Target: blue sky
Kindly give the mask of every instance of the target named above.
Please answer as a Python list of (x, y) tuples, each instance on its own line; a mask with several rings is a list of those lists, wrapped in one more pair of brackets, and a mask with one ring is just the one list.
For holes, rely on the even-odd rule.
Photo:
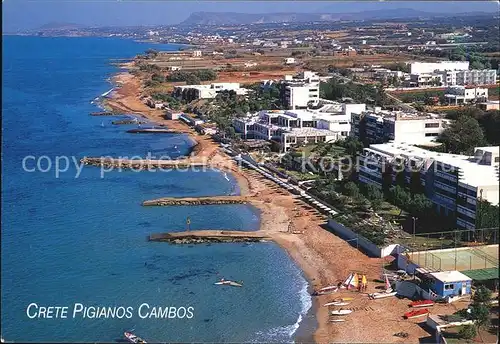
[(276, 12), (317, 12), (340, 13), (382, 9), (407, 8), (431, 12), (444, 12), (455, 13), (477, 11), (498, 12), (499, 7), (498, 2), (490, 1), (444, 1), (438, 2), (422, 1), (418, 2), (408, 1), (392, 1), (388, 2), (370, 1), (341, 1), (337, 2), (325, 1), (236, 1), (232, 0), (222, 1), (199, 1), (193, 0), (177, 1), (159, 0), (155, 1), (141, 0), (3, 0), (2, 6), (3, 18), (3, 30), (10, 31), (35, 28), (51, 22), (63, 22), (81, 24), (87, 26), (128, 26), (139, 25), (176, 24), (187, 18), (190, 13), (197, 11), (257, 13)]

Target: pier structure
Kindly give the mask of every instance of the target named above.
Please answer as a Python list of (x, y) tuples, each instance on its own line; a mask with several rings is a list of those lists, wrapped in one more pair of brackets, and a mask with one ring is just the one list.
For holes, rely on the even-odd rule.
[(209, 166), (204, 162), (193, 162), (188, 159), (170, 160), (133, 159), (124, 159), (100, 157), (85, 157), (79, 161), (85, 165), (109, 168), (127, 168), (139, 170), (154, 169), (177, 169), (200, 168)]
[(190, 132), (184, 131), (175, 130), (164, 128), (135, 128), (137, 129), (133, 129), (127, 130), (127, 133), (153, 133), (162, 134), (160, 133), (167, 134), (187, 134)]
[(105, 111), (101, 111), (99, 112), (91, 112), (90, 115), (93, 116), (115, 116), (118, 115), (113, 112)]
[(196, 231), (173, 232), (152, 234), (148, 237), (148, 241), (166, 242), (174, 244), (190, 244), (213, 243), (223, 243), (246, 242), (256, 242), (271, 241), (272, 238), (262, 231), (245, 231), (223, 230), (198, 230)]
[(211, 197), (169, 197), (150, 200), (145, 201), (141, 204), (144, 206), (184, 206), (207, 205), (212, 205), (235, 204), (246, 204), (250, 202), (250, 199), (246, 196), (215, 196)]
[(134, 119), (123, 119), (125, 120), (120, 120), (112, 121), (112, 124), (114, 125), (118, 125), (135, 124), (146, 124), (150, 122)]

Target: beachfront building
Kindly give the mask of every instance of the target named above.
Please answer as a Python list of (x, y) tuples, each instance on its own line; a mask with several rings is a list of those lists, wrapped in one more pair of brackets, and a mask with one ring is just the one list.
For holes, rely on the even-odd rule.
[(488, 89), (486, 88), (471, 87), (459, 86), (453, 86), (447, 88), (444, 96), (448, 99), (448, 103), (456, 105), (469, 103), (476, 102), (483, 102), (488, 100)]
[(282, 151), (288, 151), (291, 147), (314, 143), (334, 141), (345, 138), (349, 136), (350, 128), (350, 118), (351, 112), (365, 109), (365, 104), (344, 104), (331, 102), (317, 109), (295, 110), (264, 110), (260, 112), (242, 117), (233, 119), (233, 125), (236, 131), (242, 134), (243, 138), (249, 138), (269, 140), (279, 142), (282, 146)]
[(234, 91), (238, 95), (246, 95), (249, 90), (245, 88), (241, 88), (239, 83), (214, 83), (206, 85), (196, 85), (174, 86), (173, 96), (179, 99), (189, 102), (198, 99), (212, 99), (216, 97), (220, 93), (223, 91)]
[(366, 144), (375, 143), (381, 143), (390, 141), (399, 142), (403, 142), (411, 144), (428, 144), (435, 140), (440, 133), (444, 130), (449, 123), (448, 120), (439, 115), (433, 114), (422, 114), (408, 113), (400, 111), (384, 111), (380, 110), (370, 111), (360, 111), (358, 110), (351, 113), (351, 136), (355, 137)]
[(499, 153), (500, 147), (476, 147), (473, 156), (433, 152), (403, 143), (390, 142), (382, 144), (372, 144), (369, 148), (365, 148), (359, 158), (359, 181), (382, 188), (384, 183), (384, 177), (390, 173), (392, 182), (396, 182), (396, 166), (401, 167), (405, 182), (409, 185), (417, 172), (419, 182), (425, 191), (426, 196), (432, 201), (437, 212), (444, 216), (453, 218), (458, 228), (467, 229), (476, 229), (476, 220), (479, 209), (477, 200), (485, 200), (494, 205), (499, 204)]

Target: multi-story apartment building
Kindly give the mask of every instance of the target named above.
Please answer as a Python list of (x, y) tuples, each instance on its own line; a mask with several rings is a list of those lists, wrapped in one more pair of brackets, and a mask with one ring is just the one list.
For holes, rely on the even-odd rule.
[(438, 115), (434, 114), (428, 114), (422, 115), (397, 111), (392, 112), (388, 111), (380, 111), (376, 112), (351, 113), (351, 136), (355, 137), (366, 144), (381, 143), (390, 141), (399, 142), (404, 142), (410, 144), (427, 144), (435, 139), (446, 127), (449, 121)]
[(317, 104), (319, 101), (319, 85), (320, 81), (319, 77), (315, 72), (307, 71), (303, 71), (295, 76), (287, 75), (282, 82), (282, 92), (281, 94), (283, 103), (291, 110), (303, 109), (307, 109), (308, 105), (313, 104)]
[(482, 70), (437, 70), (430, 72), (411, 74), (409, 81), (411, 85), (420, 87), (423, 86), (443, 86), (466, 85), (479, 85), (496, 84), (497, 78), (497, 71), (492, 69), (489, 70), (486, 69)]
[(359, 182), (371, 184), (381, 188), (383, 185), (384, 173), (390, 173), (393, 182), (396, 178), (395, 166), (403, 166), (400, 172), (404, 174), (404, 181), (410, 183), (412, 173), (419, 173), (420, 181), (427, 197), (431, 200), (439, 213), (453, 218), (458, 228), (467, 229), (473, 229), (482, 226), (476, 220), (481, 210), (478, 200), (485, 200), (495, 205), (499, 202), (499, 147), (476, 147), (474, 156), (454, 155), (429, 151), (406, 144), (390, 143), (372, 145), (364, 150), (360, 157), (359, 168)]
[(456, 74), (456, 83), (446, 84), (449, 85), (477, 85), (496, 84), (497, 78), (497, 71), (493, 69), (485, 69), (481, 70), (468, 70), (458, 71)]

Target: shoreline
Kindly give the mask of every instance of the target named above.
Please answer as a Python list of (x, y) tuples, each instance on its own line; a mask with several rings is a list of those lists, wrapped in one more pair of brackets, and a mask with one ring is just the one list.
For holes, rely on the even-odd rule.
[[(124, 111), (122, 110), (130, 111), (156, 125), (165, 124), (169, 129), (181, 131), (182, 130), (190, 129), (190, 133), (186, 134), (193, 143), (193, 146), (190, 151), (189, 157), (196, 157), (204, 148), (197, 136), (190, 127), (183, 123), (180, 125), (172, 125), (175, 121), (160, 119), (150, 113), (158, 110), (148, 109), (144, 103), (142, 109), (132, 108), (125, 102), (116, 101), (116, 96), (120, 96), (121, 85), (126, 84), (131, 78), (138, 79), (127, 72), (123, 73), (119, 73), (112, 78), (113, 87), (108, 97), (100, 96), (104, 99), (103, 106), (113, 110)], [(295, 341), (300, 338), (299, 342), (315, 342), (314, 335), (318, 328), (318, 310), (316, 298), (311, 296), (311, 305), (306, 312), (299, 314), (302, 318), (292, 337)], [(299, 254), (294, 256), (292, 247), (287, 246), (286, 243), (273, 237), (273, 241), (282, 249), (283, 249), (302, 272), (304, 278), (307, 284), (307, 292), (311, 295), (314, 290), (313, 282), (317, 274), (307, 268), (307, 264), (301, 258)], [(222, 167), (215, 165), (214, 167), (225, 173), (230, 172), (234, 178), (242, 196), (249, 195), (251, 188), (251, 183), (247, 177), (226, 166)], [(257, 204), (251, 204), (258, 211), (259, 219), (259, 229), (264, 230), (266, 227), (265, 223), (273, 222), (274, 216), (273, 211), (268, 211)], [(130, 68), (132, 62), (128, 62), (120, 65), (121, 70)], [(227, 159), (231, 159), (224, 153), (218, 153), (226, 155)]]
[[(233, 159), (222, 151), (217, 143), (207, 136), (199, 134), (183, 122), (176, 120), (165, 120), (163, 110), (152, 109), (141, 102), (142, 83), (138, 76), (132, 75), (129, 71), (133, 65), (133, 61), (119, 65), (124, 70), (111, 78), (116, 90), (103, 100), (106, 108), (117, 111), (137, 114), (154, 124), (163, 125), (170, 129), (186, 133), (196, 143), (195, 148), (185, 161), (196, 162), (202, 160), (212, 167), (233, 175), (239, 187), (241, 195), (253, 198), (252, 204), (260, 211), (260, 230), (269, 235), (277, 245), (284, 249), (301, 271), (308, 284), (308, 292), (343, 281), (353, 271), (361, 271), (366, 274), (369, 280), (379, 279), (382, 261), (380, 258), (369, 258), (351, 245), (324, 228), (326, 218), (316, 210), (298, 200), (295, 196), (253, 170), (241, 169)], [(292, 337), (295, 341), (308, 342), (371, 342), (375, 338), (389, 342), (399, 342), (390, 332), (381, 336), (378, 326), (383, 328), (377, 319), (372, 319), (369, 314), (357, 313), (355, 318), (350, 317), (348, 322), (333, 324), (329, 322), (329, 308), (320, 306), (334, 298), (353, 297), (352, 306), (366, 306), (366, 294), (377, 291), (371, 282), (366, 293), (353, 293), (353, 291), (341, 291), (331, 295), (311, 296), (312, 304), (308, 311), (301, 315), (302, 319)], [(302, 234), (293, 234), (288, 231), (290, 227)], [(355, 327), (363, 328), (363, 331), (352, 332)], [(380, 312), (386, 312), (382, 306)], [(394, 321), (398, 321), (394, 313)]]

